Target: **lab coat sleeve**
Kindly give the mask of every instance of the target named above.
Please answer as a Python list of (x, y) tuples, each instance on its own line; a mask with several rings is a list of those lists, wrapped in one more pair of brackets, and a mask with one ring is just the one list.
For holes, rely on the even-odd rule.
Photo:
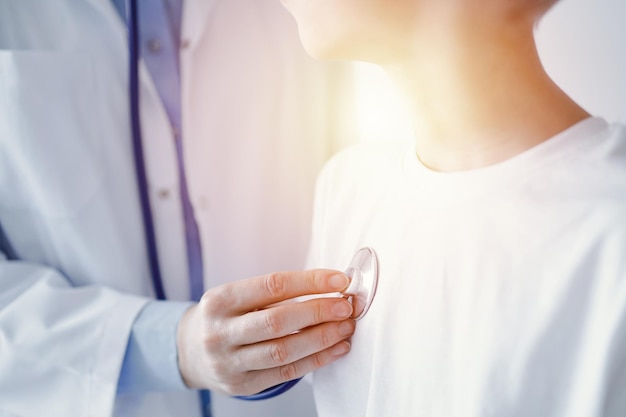
[(137, 315), (148, 300), (140, 297), (125, 294), (100, 286), (73, 287), (63, 275), (52, 269), (29, 263), (5, 260), (0, 251), (0, 415), (27, 417), (34, 416), (86, 416), (103, 417), (112, 416), (119, 374), (132, 325)]

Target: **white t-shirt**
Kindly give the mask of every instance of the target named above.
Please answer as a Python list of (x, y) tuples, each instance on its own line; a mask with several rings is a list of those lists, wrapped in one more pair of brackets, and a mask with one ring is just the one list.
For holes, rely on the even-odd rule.
[(507, 161), (481, 169), (452, 173), (432, 172), (419, 163), (414, 149), (387, 144), (361, 145), (340, 153), (328, 164), (319, 179), (310, 266), (344, 269), (358, 247), (371, 246), (377, 251), (381, 267), (377, 295), (367, 315), (358, 323), (349, 355), (314, 374), (313, 381), (319, 416), (527, 417), (589, 416), (622, 417), (626, 415), (626, 127), (591, 117), (543, 143)]

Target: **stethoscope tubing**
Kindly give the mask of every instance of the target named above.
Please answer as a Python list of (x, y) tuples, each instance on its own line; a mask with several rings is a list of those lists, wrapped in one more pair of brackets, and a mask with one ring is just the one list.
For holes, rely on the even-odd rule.
[(142, 139), (140, 115), (139, 64), (140, 56), (138, 12), (137, 0), (127, 0), (128, 25), (129, 73), (129, 97), (133, 150), (137, 182), (143, 220), (143, 224), (151, 278), (156, 298), (162, 301), (166, 298), (159, 264), (153, 217), (150, 205)]
[[(127, 0), (128, 25), (129, 73), (129, 96), (131, 127), (133, 150), (137, 183), (142, 213), (143, 223), (151, 278), (156, 298), (160, 300), (166, 299), (161, 273), (158, 261), (158, 253), (152, 212), (150, 206), (147, 177), (144, 157), (140, 115), (140, 95), (139, 72), (140, 53), (139, 36), (138, 9), (137, 0)], [(288, 391), (303, 378), (299, 378), (267, 389), (258, 394), (251, 396), (241, 396), (235, 397), (244, 400), (253, 401), (271, 398)], [(373, 289), (375, 293), (378, 272), (375, 252), (374, 251), (375, 272), (375, 280)], [(374, 294), (368, 300), (363, 316), (368, 309)]]

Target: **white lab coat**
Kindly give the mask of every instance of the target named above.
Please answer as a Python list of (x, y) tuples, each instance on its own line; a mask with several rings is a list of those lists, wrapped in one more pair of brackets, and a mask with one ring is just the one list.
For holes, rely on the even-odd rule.
[[(116, 386), (130, 328), (138, 312), (152, 294), (134, 168), (128, 118), (126, 28), (110, 0), (0, 0), (0, 221), (21, 262), (0, 261), (0, 416), (198, 416), (196, 392), (116, 396)], [(185, 0), (182, 36), (190, 42), (181, 57), (185, 160), (190, 194), (200, 228), (205, 264), (205, 287), (274, 270), (302, 268), (309, 235), (309, 221), (313, 183), (319, 168), (339, 144), (341, 96), (336, 77), (346, 68), (313, 62), (301, 49), (290, 17), (276, 0)], [(166, 292), (171, 299), (186, 299), (188, 290), (175, 151), (166, 114), (145, 68), (141, 67), (142, 120), (150, 195)]]

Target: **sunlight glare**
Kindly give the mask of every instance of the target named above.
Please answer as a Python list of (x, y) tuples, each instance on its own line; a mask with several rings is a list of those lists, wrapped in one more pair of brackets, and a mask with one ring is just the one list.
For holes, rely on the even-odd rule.
[(361, 140), (368, 141), (392, 140), (413, 142), (413, 131), (406, 107), (399, 92), (394, 84), (380, 67), (372, 64), (362, 63), (356, 63), (355, 68), (358, 128)]

